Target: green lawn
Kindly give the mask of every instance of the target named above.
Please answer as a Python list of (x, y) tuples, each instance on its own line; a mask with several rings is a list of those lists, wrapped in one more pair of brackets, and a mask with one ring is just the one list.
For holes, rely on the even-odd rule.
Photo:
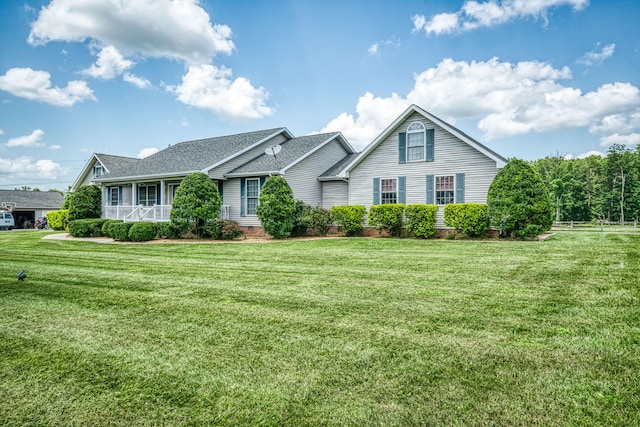
[[(104, 244), (88, 242), (42, 240), (43, 232), (0, 232), (0, 425), (336, 425), (587, 425), (625, 426), (640, 425), (640, 234), (560, 233), (546, 242), (418, 240), (376, 238), (229, 244)], [(23, 268), (29, 277), (20, 283), (15, 276)]]

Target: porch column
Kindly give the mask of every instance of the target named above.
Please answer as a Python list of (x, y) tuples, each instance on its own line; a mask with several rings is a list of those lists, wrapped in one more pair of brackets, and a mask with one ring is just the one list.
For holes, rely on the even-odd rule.
[(131, 204), (133, 209), (136, 205), (136, 202), (137, 186), (135, 182), (132, 182), (131, 187), (132, 185), (132, 190), (131, 195), (132, 193), (132, 199)]
[(160, 203), (159, 203), (161, 206), (165, 204), (165, 182), (164, 180), (160, 180)]

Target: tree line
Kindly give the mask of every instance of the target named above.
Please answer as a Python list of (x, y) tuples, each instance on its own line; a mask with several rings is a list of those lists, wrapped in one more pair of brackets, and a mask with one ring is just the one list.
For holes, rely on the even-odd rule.
[(548, 189), (554, 211), (554, 221), (609, 221), (613, 222), (636, 221), (640, 218), (640, 145), (633, 149), (621, 144), (614, 144), (609, 149), (605, 158), (595, 155), (580, 159), (567, 159), (561, 156), (549, 156), (530, 163), (537, 170)]

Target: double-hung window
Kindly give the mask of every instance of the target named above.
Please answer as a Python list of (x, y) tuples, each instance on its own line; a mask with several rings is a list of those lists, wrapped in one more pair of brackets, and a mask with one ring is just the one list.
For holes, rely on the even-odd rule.
[(398, 192), (397, 179), (380, 179), (380, 200), (381, 204), (394, 204), (398, 202)]
[(454, 203), (454, 190), (455, 192), (454, 175), (447, 176), (435, 176), (435, 201), (437, 205), (442, 205), (450, 203)]
[(246, 215), (256, 215), (256, 208), (258, 204), (258, 200), (260, 191), (260, 178), (247, 178), (246, 181)]
[(119, 204), (120, 197), (119, 192), (119, 187), (110, 187), (109, 190), (109, 202), (111, 206), (118, 206)]
[(426, 130), (425, 132), (425, 126), (420, 122), (413, 122), (408, 126), (406, 134), (407, 142), (407, 161), (425, 161)]
[(138, 189), (138, 201), (140, 205), (147, 206), (154, 206), (157, 202), (157, 189), (155, 185), (149, 186), (140, 186)]

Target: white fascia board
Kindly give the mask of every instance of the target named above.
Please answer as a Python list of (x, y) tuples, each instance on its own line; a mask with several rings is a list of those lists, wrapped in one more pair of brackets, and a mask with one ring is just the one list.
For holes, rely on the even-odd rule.
[(185, 171), (169, 174), (156, 174), (152, 175), (130, 176), (114, 178), (109, 178), (107, 177), (94, 180), (94, 181), (102, 183), (130, 182), (137, 181), (160, 180), (164, 178), (169, 178), (183, 177), (192, 173), (199, 172), (197, 171)]
[(236, 152), (230, 156), (219, 161), (214, 164), (204, 168), (199, 172), (207, 173), (212, 169), (213, 169), (259, 146), (270, 139), (271, 139), (280, 134), (283, 133), (291, 139), (294, 137), (287, 128), (282, 128), (274, 133), (264, 138), (249, 146), (242, 150)]

